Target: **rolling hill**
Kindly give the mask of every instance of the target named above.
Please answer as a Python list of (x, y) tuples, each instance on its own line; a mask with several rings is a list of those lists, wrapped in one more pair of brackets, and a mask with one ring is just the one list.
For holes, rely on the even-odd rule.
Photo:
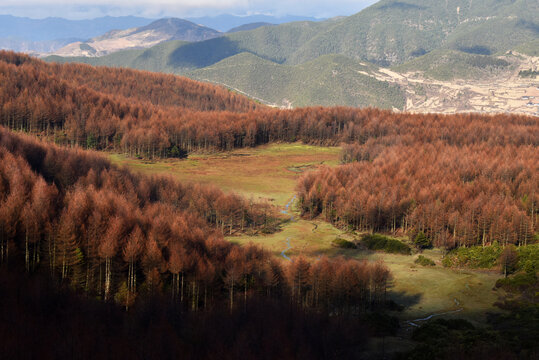
[(295, 66), (281, 65), (261, 58), (249, 53), (242, 53), (231, 57), (211, 66), (186, 74), (195, 79), (221, 84), (241, 91), (252, 97), (262, 99), (277, 106), (292, 107), (301, 107), (311, 105), (330, 106), (336, 104), (358, 107), (375, 106), (382, 108), (396, 108), (402, 110), (405, 103), (405, 96), (400, 88), (366, 75), (370, 70), (369, 65), (361, 64), (342, 55), (325, 55), (311, 62)]

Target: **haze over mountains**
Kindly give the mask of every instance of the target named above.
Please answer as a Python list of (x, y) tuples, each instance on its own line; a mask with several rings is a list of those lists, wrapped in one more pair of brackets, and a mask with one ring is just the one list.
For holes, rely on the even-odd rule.
[(59, 18), (34, 19), (18, 17), (7, 15), (0, 15), (0, 49), (9, 49), (17, 51), (25, 51), (46, 52), (53, 51), (72, 42), (79, 40), (84, 40), (101, 35), (106, 32), (116, 29), (124, 29), (143, 26), (152, 22), (154, 20), (144, 18), (131, 16), (121, 17), (104, 17), (88, 20), (71, 20)]
[[(117, 66), (185, 75), (196, 79), (223, 85), (271, 105), (285, 107), (320, 105), (373, 106), (400, 110), (448, 112), (461, 111), (499, 112), (508, 111), (534, 113), (539, 111), (521, 98), (528, 96), (536, 96), (535, 78), (521, 78), (518, 73), (538, 67), (539, 5), (535, 0), (448, 0), (442, 3), (434, 0), (383, 0), (354, 15), (319, 21), (298, 21), (275, 25), (280, 21), (301, 19), (293, 16), (279, 18), (262, 15), (243, 17), (225, 15), (187, 20), (163, 19), (121, 31), (111, 31), (86, 41), (75, 41), (55, 52), (48, 60), (60, 62), (81, 62), (96, 65)], [(137, 18), (122, 19), (123, 23), (149, 20)], [(72, 31), (74, 37), (82, 36), (80, 31)], [(491, 83), (495, 83), (499, 92), (493, 91)]]
[[(5, 49), (24, 52), (32, 52), (43, 53), (54, 52), (67, 45), (76, 42), (84, 42), (114, 30), (125, 30), (143, 27), (159, 19), (130, 16), (114, 17), (108, 16), (84, 20), (72, 20), (55, 17), (36, 19), (6, 15), (0, 15), (0, 49)], [(196, 17), (184, 19), (199, 25), (214, 29), (218, 32), (226, 32), (234, 28), (255, 23), (279, 24), (294, 21), (319, 21), (315, 18), (290, 15), (281, 16), (257, 15), (241, 16), (224, 14), (217, 16)]]
[(117, 51), (132, 48), (146, 48), (170, 40), (179, 40), (193, 42), (206, 40), (221, 36), (222, 33), (204, 26), (198, 25), (186, 20), (170, 18), (157, 20), (145, 26), (141, 27), (124, 30), (114, 30), (107, 33), (84, 42), (74, 42), (62, 48), (55, 52), (56, 55), (65, 56), (102, 56)]
[[(533, 113), (538, 111), (520, 99), (524, 96), (535, 96), (535, 80), (518, 77), (519, 71), (536, 67), (539, 63), (537, 56), (539, 33), (539, 4), (533, 0), (487, 0), (483, 1), (449, 0), (442, 3), (434, 0), (415, 0), (403, 1), (383, 0), (352, 16), (336, 18), (318, 22), (303, 21), (271, 26), (252, 24), (215, 38), (198, 42), (171, 41), (162, 43), (146, 50), (123, 51), (99, 58), (48, 58), (57, 62), (74, 61), (98, 65), (117, 66), (186, 75), (196, 79), (224, 85), (268, 104), (284, 107), (321, 105), (373, 106), (420, 112), (429, 111), (443, 112), (466, 111), (494, 112), (511, 111)], [(491, 83), (496, 83), (499, 92), (493, 91)], [(458, 84), (460, 78), (468, 82)], [(514, 56), (511, 50), (522, 55)]]

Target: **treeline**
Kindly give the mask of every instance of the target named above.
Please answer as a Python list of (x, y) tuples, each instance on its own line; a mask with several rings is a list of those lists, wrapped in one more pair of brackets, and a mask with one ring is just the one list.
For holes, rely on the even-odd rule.
[[(157, 75), (131, 70), (96, 68), (83, 65), (52, 65), (15, 53), (0, 52), (0, 123), (11, 129), (21, 130), (52, 138), (57, 144), (68, 144), (97, 149), (109, 149), (134, 156), (157, 157), (180, 157), (191, 151), (229, 150), (240, 147), (248, 147), (274, 142), (288, 142), (301, 141), (312, 144), (337, 145), (344, 143), (371, 144), (375, 139), (378, 146), (396, 143), (410, 145), (420, 142), (442, 142), (458, 146), (486, 143), (492, 145), (539, 145), (539, 127), (535, 118), (512, 115), (483, 116), (478, 114), (448, 116), (400, 114), (372, 109), (334, 108), (310, 108), (291, 110), (280, 110), (255, 107), (252, 102), (232, 94), (217, 96), (218, 88), (164, 75)], [(183, 93), (182, 87), (194, 90)]]
[(405, 232), (414, 240), (418, 234), (425, 234), (434, 245), (448, 247), (491, 244), (495, 242), (502, 244), (525, 244), (535, 241), (539, 218), (539, 152), (536, 145), (494, 144), (490, 142), (458, 146), (441, 141), (431, 143), (406, 145), (398, 142), (387, 144), (383, 138), (372, 142), (368, 145), (350, 145), (343, 149), (343, 160), (356, 162), (335, 168), (326, 168), (303, 176), (298, 185), (299, 202), (304, 215), (312, 217), (322, 214), (328, 221), (363, 231)]
[(223, 240), (223, 233), (264, 226), (264, 217), (272, 215), (265, 205), (249, 203), (238, 196), (225, 194), (215, 188), (195, 185), (182, 185), (169, 178), (136, 176), (125, 169), (119, 169), (94, 153), (57, 147), (0, 129), (0, 265), (4, 267), (20, 267), (29, 273), (45, 272), (62, 283), (108, 301), (115, 301), (127, 307), (131, 306), (137, 297), (160, 293), (167, 294), (173, 301), (192, 311), (205, 310), (224, 304), (234, 310), (238, 303), (244, 306), (252, 299), (269, 299), (322, 313), (355, 314), (363, 313), (385, 302), (385, 293), (390, 274), (383, 264), (352, 261), (331, 261), (324, 259), (313, 264), (302, 258), (283, 264), (269, 253), (255, 246), (240, 247)]

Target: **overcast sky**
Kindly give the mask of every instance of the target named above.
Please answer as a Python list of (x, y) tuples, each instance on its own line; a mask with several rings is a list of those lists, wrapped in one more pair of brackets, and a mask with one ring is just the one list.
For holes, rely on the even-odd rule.
[(36, 18), (41, 18), (53, 16), (74, 19), (92, 18), (107, 15), (113, 16), (132, 15), (154, 18), (165, 17), (182, 17), (211, 16), (225, 13), (239, 15), (261, 14), (282, 15), (297, 15), (324, 18), (342, 15), (351, 15), (376, 2), (376, 0), (144, 0), (69, 0), (0, 0), (0, 14), (6, 14)]

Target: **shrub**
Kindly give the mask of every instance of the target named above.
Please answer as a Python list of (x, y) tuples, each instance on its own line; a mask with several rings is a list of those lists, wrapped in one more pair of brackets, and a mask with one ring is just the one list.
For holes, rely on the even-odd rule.
[(411, 255), (411, 250), (409, 246), (398, 240), (394, 239), (378, 234), (369, 234), (362, 237), (362, 242), (368, 249), (373, 250), (381, 250), (388, 253), (398, 253), (407, 255)]
[(531, 286), (537, 285), (537, 279), (535, 273), (520, 273), (513, 276), (497, 280), (496, 285), (495, 283), (496, 288), (502, 288), (509, 292), (522, 291)]
[(429, 258), (426, 257), (422, 255), (419, 255), (417, 259), (416, 258), (415, 263), (420, 265), (423, 266), (435, 266), (435, 262)]
[(442, 264), (447, 267), (459, 267), (482, 268), (491, 268), (496, 265), (498, 259), (502, 251), (502, 247), (496, 243), (493, 245), (484, 247), (476, 246), (465, 248), (460, 248), (453, 250), (443, 258)]
[(513, 244), (505, 247), (500, 256), (499, 262), (501, 266), (501, 270), (507, 278), (507, 274), (513, 273), (516, 270), (519, 259), (518, 256), (519, 256)]
[(332, 245), (339, 248), (348, 249), (356, 249), (356, 245), (352, 242), (341, 238), (337, 238), (332, 241)]
[(423, 233), (425, 232), (420, 231), (416, 236), (414, 240), (414, 244), (420, 249), (423, 249), (432, 247), (432, 243), (430, 239)]
[(539, 244), (534, 244), (532, 245), (522, 246), (516, 249), (519, 257), (519, 261), (517, 265), (517, 269), (523, 270), (528, 273), (532, 273), (535, 274), (539, 269)]

